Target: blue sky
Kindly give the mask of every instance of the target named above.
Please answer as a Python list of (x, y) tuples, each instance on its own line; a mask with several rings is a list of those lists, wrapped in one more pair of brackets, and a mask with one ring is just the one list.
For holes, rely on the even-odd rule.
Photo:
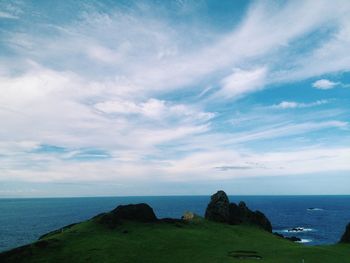
[(13, 1), (1, 0), (0, 8), (0, 197), (138, 195), (209, 194), (218, 189), (223, 189), (232, 194), (350, 194), (350, 125), (350, 5), (348, 1), (157, 1)]

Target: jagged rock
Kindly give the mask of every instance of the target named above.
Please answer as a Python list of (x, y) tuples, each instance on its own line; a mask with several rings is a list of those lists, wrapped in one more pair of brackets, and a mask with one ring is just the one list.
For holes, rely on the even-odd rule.
[(153, 222), (157, 220), (157, 218), (153, 210), (148, 204), (143, 203), (139, 204), (119, 205), (116, 209), (112, 210), (112, 214), (113, 214), (118, 218), (122, 220), (127, 220), (145, 222)]
[(207, 207), (205, 214), (205, 218), (212, 221), (227, 223), (229, 219), (229, 200), (225, 192), (223, 191), (218, 191), (217, 193), (211, 196), (211, 200)]
[(148, 222), (155, 222), (158, 220), (154, 213), (153, 209), (147, 204), (141, 203), (142, 204), (137, 204), (121, 205), (116, 208), (110, 212), (102, 215), (97, 218), (97, 221), (110, 227), (114, 227), (119, 224), (123, 221), (127, 221)]
[(286, 237), (284, 238), (293, 242), (297, 242), (301, 241), (301, 239), (297, 237), (294, 236), (290, 237)]
[(281, 238), (283, 238), (290, 241), (294, 242), (298, 242), (302, 241), (301, 239), (295, 236), (289, 237), (283, 236), (282, 234), (275, 232), (273, 234)]
[(346, 228), (345, 232), (341, 238), (340, 243), (350, 243), (350, 222), (346, 227)]
[(269, 232), (272, 232), (272, 226), (270, 222), (266, 216), (261, 212), (260, 211), (256, 211), (254, 212), (249, 209), (244, 202), (240, 202), (238, 206), (234, 203), (230, 203), (229, 208), (229, 224), (235, 225), (244, 223), (257, 225), (258, 226), (264, 229)]
[(230, 203), (229, 206), (229, 219), (228, 223), (233, 225), (242, 224), (243, 222), (243, 212), (241, 208), (242, 207), (240, 207), (234, 203)]
[(262, 228), (269, 232), (272, 232), (272, 227), (271, 223), (267, 217), (261, 212), (260, 211), (256, 211), (252, 213), (251, 223), (261, 227)]
[(289, 231), (287, 232), (303, 232), (304, 230), (304, 228), (300, 227), (295, 227), (287, 230)]
[(234, 225), (241, 224), (251, 224), (256, 225), (260, 227), (269, 232), (272, 232), (272, 226), (270, 222), (266, 216), (262, 212), (258, 211), (253, 212), (247, 207), (245, 203), (241, 201), (238, 205), (234, 203), (229, 203), (229, 200), (224, 191), (219, 191), (211, 197), (211, 201), (208, 206), (206, 211), (205, 218), (213, 221), (227, 223)]

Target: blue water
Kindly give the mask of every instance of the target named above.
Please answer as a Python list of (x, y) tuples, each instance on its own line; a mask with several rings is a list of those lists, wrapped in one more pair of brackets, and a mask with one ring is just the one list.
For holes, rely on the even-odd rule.
[[(179, 218), (187, 210), (203, 215), (210, 196), (169, 196), (167, 197), (116, 197), (82, 198), (56, 198), (34, 199), (0, 199), (0, 251), (5, 250), (32, 242), (41, 235), (66, 225), (88, 219), (99, 213), (108, 211), (120, 204), (124, 204), (145, 202), (151, 205), (158, 217), (172, 217)], [(279, 231), (285, 235), (296, 235), (311, 245), (318, 244), (329, 244), (337, 242), (344, 231), (346, 225), (350, 220), (350, 196), (230, 196), (230, 201), (235, 202), (244, 200), (251, 209), (260, 210), (265, 213), (272, 223), (274, 230)], [(296, 233), (288, 232), (292, 227), (303, 227), (304, 231)], [(319, 209), (310, 211), (310, 207)]]

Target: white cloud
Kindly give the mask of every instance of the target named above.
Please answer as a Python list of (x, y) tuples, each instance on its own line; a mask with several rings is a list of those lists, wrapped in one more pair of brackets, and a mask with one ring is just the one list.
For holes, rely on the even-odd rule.
[[(195, 153), (184, 158), (170, 161), (168, 166), (163, 167), (164, 174), (167, 174), (170, 180), (181, 181), (212, 180), (217, 181), (224, 179), (229, 179), (243, 177), (270, 176), (293, 175), (300, 175), (338, 171), (350, 171), (350, 165), (348, 161), (350, 157), (350, 148), (326, 148), (318, 147), (313, 149), (303, 149), (295, 151), (266, 151), (258, 153), (252, 153), (248, 151), (241, 153), (230, 150), (217, 150), (215, 151)], [(239, 169), (217, 169), (217, 167), (235, 167)]]
[[(231, 147), (235, 148), (244, 146), (245, 144), (260, 141), (274, 140), (289, 137), (295, 138), (297, 136), (306, 136), (311, 133), (327, 130), (347, 130), (349, 127), (349, 123), (341, 121), (334, 121), (305, 122), (297, 123), (287, 122), (287, 121), (280, 123), (266, 125), (260, 124), (255, 127), (241, 132), (239, 131), (233, 132), (204, 134), (195, 138), (191, 138), (189, 143), (193, 149), (224, 148)], [(261, 117), (268, 119), (269, 115)]]
[(6, 12), (0, 11), (0, 20), (1, 18), (12, 19), (18, 19), (18, 16), (16, 16), (12, 14)]
[(312, 87), (319, 89), (325, 90), (334, 88), (335, 87), (340, 84), (338, 83), (340, 82), (333, 82), (329, 80), (325, 79), (321, 79), (316, 81), (312, 84)]
[[(328, 25), (325, 25), (331, 33), (324, 37), (320, 38), (320, 43), (316, 43), (312, 48), (307, 49), (308, 51), (295, 57), (295, 53), (288, 58), (293, 62), (291, 69), (283, 70), (276, 74), (276, 79), (286, 81), (295, 80), (299, 80), (307, 78), (321, 76), (325, 74), (350, 71), (350, 57), (348, 54), (348, 47), (350, 44), (350, 19), (348, 15), (350, 9), (350, 5), (339, 0), (335, 5), (325, 2), (321, 2), (321, 4), (328, 9), (327, 14), (330, 18)], [(322, 29), (321, 33), (325, 33)], [(327, 88), (329, 85), (325, 84)]]
[(1, 105), (21, 110), (29, 104), (44, 100), (47, 98), (59, 99), (55, 96), (71, 96), (75, 93), (82, 83), (80, 79), (76, 74), (69, 72), (59, 72), (45, 68), (36, 65), (32, 65), (32, 69), (24, 74), (23, 75), (14, 77), (0, 76), (1, 90), (1, 94), (0, 101)]
[[(4, 180), (10, 175), (13, 181), (38, 182), (117, 182), (121, 184), (131, 185), (131, 182), (145, 182), (149, 181), (168, 182), (185, 182), (189, 183), (197, 181), (217, 181), (245, 177), (269, 176), (300, 175), (341, 171), (350, 171), (350, 148), (342, 147), (321, 147), (317, 147), (300, 149), (296, 150), (252, 152), (247, 150), (241, 151), (218, 149), (211, 149), (207, 151), (194, 152), (181, 157), (173, 158), (165, 158), (150, 161), (139, 159), (131, 159), (123, 161), (116, 156), (112, 159), (92, 162), (67, 162), (44, 155), (24, 155), (19, 158), (1, 159), (0, 180)], [(219, 167), (234, 167), (234, 169), (216, 169)]]
[(265, 139), (278, 138), (308, 133), (325, 129), (330, 129), (334, 128), (339, 129), (346, 129), (350, 125), (346, 122), (340, 121), (322, 121), (320, 122), (291, 123), (277, 124), (270, 127), (264, 127), (259, 130), (254, 130), (250, 132), (239, 133), (234, 135), (232, 139), (229, 139), (224, 142), (228, 143), (241, 143), (248, 142)]
[[(145, 156), (155, 154), (159, 145), (165, 143), (174, 143), (179, 140), (207, 132), (210, 126), (209, 122), (216, 114), (201, 110), (199, 106), (182, 104), (152, 98), (140, 102), (136, 96), (132, 100), (124, 99), (120, 94), (120, 89), (129, 89), (125, 86), (119, 86), (114, 83), (108, 84), (96, 82), (90, 83), (71, 72), (58, 72), (33, 65), (32, 70), (26, 74), (13, 77), (1, 77), (0, 115), (1, 123), (7, 129), (2, 129), (0, 133), (0, 143), (8, 145), (3, 155), (16, 155), (19, 160), (24, 158), (27, 149), (18, 148), (19, 143), (23, 141), (34, 141), (36, 146), (43, 144), (62, 146), (67, 148), (71, 151), (82, 148), (99, 148), (116, 154), (118, 158), (126, 160), (133, 156), (133, 160), (142, 160)], [(26, 162), (16, 161), (17, 166)], [(123, 91), (123, 96), (128, 93)], [(14, 143), (8, 144), (9, 140)], [(138, 115), (136, 117), (129, 114)], [(114, 100), (105, 100), (114, 98)]]
[(284, 109), (293, 108), (297, 108), (299, 105), (299, 103), (295, 102), (284, 101), (282, 102), (281, 103), (277, 105), (273, 105), (274, 108), (280, 108)]
[(133, 102), (120, 100), (121, 101), (107, 101), (98, 103), (94, 105), (95, 108), (103, 112), (108, 113), (123, 113), (127, 114), (134, 113), (140, 113), (142, 110), (141, 106), (140, 106)]
[(22, 6), (22, 3), (18, 1), (11, 1), (13, 2), (7, 1), (0, 1), (0, 19), (19, 19), (19, 15), (23, 13), (21, 6)]
[(280, 103), (276, 105), (273, 105), (272, 108), (281, 109), (286, 109), (303, 108), (307, 108), (321, 105), (329, 103), (329, 101), (327, 100), (319, 100), (314, 102), (308, 103), (302, 103), (291, 101), (283, 101)]
[[(291, 49), (290, 43), (299, 39), (330, 22), (335, 23), (344, 18), (346, 8), (338, 11), (335, 4), (321, 1), (316, 6), (311, 0), (302, 2), (288, 2), (282, 5), (277, 5), (273, 2), (255, 3), (248, 11), (242, 22), (233, 30), (225, 35), (211, 34), (204, 29), (191, 24), (186, 29), (171, 25), (166, 21), (152, 18), (152, 13), (148, 16), (139, 16), (114, 12), (107, 14), (96, 12), (85, 13), (82, 19), (77, 23), (63, 27), (50, 27), (58, 37), (53, 39), (30, 35), (13, 33), (8, 38), (10, 42), (24, 54), (33, 59), (46, 63), (61, 57), (71, 58), (61, 62), (65, 68), (80, 72), (84, 69), (86, 77), (94, 77), (103, 75), (107, 72), (117, 72), (118, 77), (122, 77), (134, 87), (143, 93), (147, 92), (174, 89), (204, 81), (219, 72), (227, 72), (227, 68), (252, 68), (252, 74), (271, 75), (275, 72), (258, 72), (256, 60), (264, 60), (273, 63), (276, 56), (280, 57), (276, 64), (282, 62), (288, 68), (294, 65), (295, 59), (287, 58), (290, 62), (286, 63), (286, 59), (283, 55), (286, 50)], [(234, 88), (228, 83), (223, 83), (226, 90), (231, 90), (233, 97), (239, 88)], [(268, 76), (268, 83), (278, 80), (280, 76)], [(247, 91), (253, 91), (258, 88), (252, 83), (251, 89), (246, 85), (243, 89)], [(30, 43), (22, 47), (17, 46), (19, 42)], [(188, 40), (190, 35), (195, 35), (199, 38)], [(223, 82), (229, 82), (229, 76)], [(232, 78), (239, 73), (232, 73)], [(204, 39), (208, 44), (203, 46)], [(321, 13), (328, 14), (323, 16), (318, 15)], [(42, 47), (48, 47), (45, 52)], [(266, 83), (260, 83), (262, 88)], [(89, 64), (88, 69), (83, 65)], [(295, 17), (300, 17), (296, 22)]]
[(234, 69), (232, 74), (226, 77), (222, 81), (222, 89), (213, 96), (222, 96), (226, 98), (231, 98), (240, 96), (263, 88), (266, 80), (267, 70), (265, 67), (249, 70)]
[(151, 98), (145, 102), (137, 103), (130, 101), (125, 100), (113, 101), (107, 101), (98, 103), (94, 105), (95, 108), (105, 113), (126, 114), (138, 114), (143, 115), (146, 117), (158, 119), (161, 118), (182, 117), (186, 117), (190, 118), (204, 121), (209, 120), (214, 117), (215, 113), (206, 112), (202, 112), (197, 110), (193, 107), (188, 106), (181, 104), (172, 104), (162, 100)]

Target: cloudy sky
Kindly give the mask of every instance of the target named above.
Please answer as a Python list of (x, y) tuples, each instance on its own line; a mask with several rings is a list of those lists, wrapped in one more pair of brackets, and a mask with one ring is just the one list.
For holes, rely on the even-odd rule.
[(0, 0), (0, 196), (74, 196), (206, 194), (222, 188), (231, 194), (350, 194), (350, 1), (189, 1), (185, 0), (169, 1), (154, 0), (146, 1), (38, 1)]

